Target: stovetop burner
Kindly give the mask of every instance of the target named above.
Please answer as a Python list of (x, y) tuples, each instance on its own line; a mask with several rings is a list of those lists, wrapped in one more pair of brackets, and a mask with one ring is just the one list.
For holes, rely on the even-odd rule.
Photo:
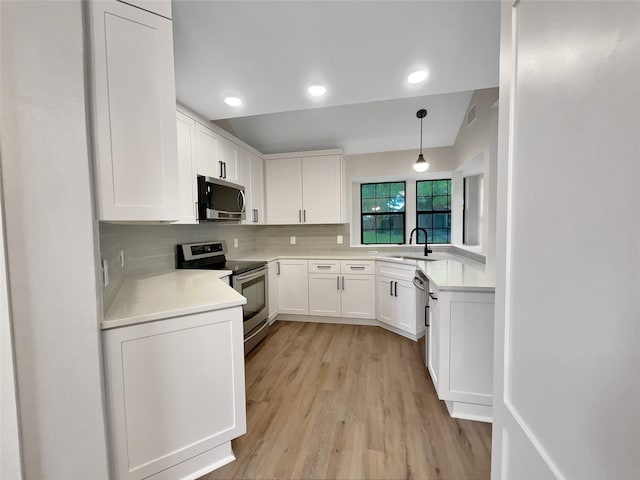
[(261, 267), (267, 264), (265, 261), (226, 260), (226, 256), (227, 250), (225, 241), (213, 241), (203, 243), (183, 244), (177, 245), (177, 269), (184, 269), (232, 270), (232, 275), (239, 275)]

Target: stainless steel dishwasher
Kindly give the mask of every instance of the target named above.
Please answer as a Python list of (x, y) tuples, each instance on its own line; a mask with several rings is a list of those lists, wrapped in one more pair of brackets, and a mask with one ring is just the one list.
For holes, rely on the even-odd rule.
[(428, 313), (429, 303), (429, 296), (428, 279), (422, 271), (416, 270), (413, 281), (413, 283), (416, 289), (416, 325), (419, 325), (419, 322), (423, 322), (425, 326), (425, 335), (418, 340), (419, 346), (421, 353), (423, 363), (426, 367), (428, 358), (427, 351), (428, 347), (429, 323), (429, 317)]

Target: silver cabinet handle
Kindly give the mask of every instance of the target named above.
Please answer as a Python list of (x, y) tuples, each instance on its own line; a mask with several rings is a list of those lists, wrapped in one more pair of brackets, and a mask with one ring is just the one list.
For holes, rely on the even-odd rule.
[(397, 288), (398, 282), (394, 282), (395, 284), (395, 289), (394, 296), (396, 297), (398, 296), (397, 292)]
[(299, 210), (299, 223), (302, 223), (302, 212), (303, 211)]
[(277, 270), (277, 275), (280, 275), (281, 271), (280, 273), (280, 262), (276, 262)]
[(437, 301), (439, 299), (431, 292), (429, 292), (429, 294), (430, 298)]
[(224, 170), (223, 178), (227, 179), (227, 169), (226, 167), (227, 163), (225, 162), (223, 162), (223, 172)]
[(342, 290), (345, 290), (345, 279), (343, 275), (342, 280)]
[(388, 282), (390, 283), (390, 296), (393, 296), (393, 281)]
[(303, 210), (303, 222), (306, 223), (306, 210), (307, 209)]
[(340, 278), (338, 275), (337, 280), (337, 290), (340, 290)]
[(332, 267), (329, 265), (318, 265), (317, 268), (320, 269), (329, 269)]
[(224, 162), (220, 161), (219, 162), (220, 169), (220, 173), (219, 177), (222, 178), (224, 178), (224, 170), (223, 166)]
[(366, 268), (363, 266), (349, 266), (350, 270), (363, 270)]

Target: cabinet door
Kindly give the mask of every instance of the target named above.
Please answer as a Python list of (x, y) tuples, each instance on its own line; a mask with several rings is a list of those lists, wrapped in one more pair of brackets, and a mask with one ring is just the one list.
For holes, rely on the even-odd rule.
[(197, 174), (209, 177), (219, 178), (221, 173), (221, 166), (219, 157), (220, 137), (212, 130), (201, 124), (196, 121), (196, 164)]
[(197, 223), (197, 190), (195, 152), (195, 121), (180, 112), (176, 112), (177, 130), (177, 138), (179, 194), (179, 204), (180, 210), (178, 223), (187, 224), (192, 224)]
[(264, 224), (264, 161), (260, 158), (252, 154), (250, 155), (251, 161), (251, 197), (252, 211), (248, 212), (254, 224)]
[(234, 183), (238, 183), (238, 162), (239, 148), (232, 142), (221, 136), (220, 149), (220, 158), (223, 163), (223, 168), (219, 177)]
[(375, 319), (375, 275), (346, 274), (341, 276), (342, 296), (342, 317), (352, 318)]
[(340, 276), (337, 274), (325, 274), (309, 273), (309, 315), (337, 317), (341, 317), (341, 291)]
[(396, 304), (397, 326), (403, 330), (412, 334), (417, 334), (416, 303), (415, 285), (411, 282), (401, 280), (396, 282), (394, 289)]
[(427, 356), (428, 365), (428, 369), (437, 393), (439, 391), (440, 366), (441, 364), (440, 358), (441, 346), (441, 327), (439, 301), (437, 291), (429, 301), (429, 324)]
[(240, 306), (227, 309), (108, 330), (103, 335), (109, 419), (115, 475), (119, 479), (136, 479), (147, 478), (246, 433), (246, 423), (242, 315)]
[(93, 120), (94, 125), (98, 219), (109, 221), (174, 221), (178, 219), (178, 171), (172, 22), (168, 19), (117, 1), (90, 2), (93, 97)]
[(303, 222), (311, 224), (329, 224), (342, 222), (342, 168), (340, 155), (326, 155), (328, 156), (308, 157), (302, 158)]
[(265, 161), (266, 213), (267, 224), (296, 224), (301, 223), (302, 213), (302, 168), (300, 159), (274, 159)]
[(253, 207), (253, 192), (251, 188), (251, 157), (248, 151), (247, 151), (239, 147), (237, 158), (237, 170), (238, 174), (237, 183), (245, 187), (245, 200), (246, 218), (240, 223), (245, 224), (249, 224), (253, 223), (253, 217), (252, 213)]
[(280, 273), (278, 281), (279, 297), (279, 312), (293, 314), (308, 314), (308, 291), (307, 260), (280, 260)]
[(279, 312), (279, 271), (280, 267), (278, 261), (273, 261), (268, 264), (268, 280), (269, 320), (273, 321)]
[(396, 321), (395, 314), (395, 300), (393, 296), (393, 279), (389, 277), (376, 277), (376, 283), (377, 287), (376, 296), (376, 303), (377, 319), (391, 325), (395, 325)]

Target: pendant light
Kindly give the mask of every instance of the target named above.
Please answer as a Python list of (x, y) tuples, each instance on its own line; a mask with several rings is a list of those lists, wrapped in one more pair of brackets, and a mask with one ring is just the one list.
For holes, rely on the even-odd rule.
[(416, 172), (425, 172), (429, 167), (429, 163), (425, 159), (422, 152), (422, 135), (423, 127), (422, 129), (423, 118), (425, 118), (427, 114), (427, 109), (422, 109), (416, 112), (417, 118), (420, 118), (421, 125), (420, 130), (421, 135), (420, 136), (420, 151), (419, 156), (415, 163), (414, 163), (413, 167)]

